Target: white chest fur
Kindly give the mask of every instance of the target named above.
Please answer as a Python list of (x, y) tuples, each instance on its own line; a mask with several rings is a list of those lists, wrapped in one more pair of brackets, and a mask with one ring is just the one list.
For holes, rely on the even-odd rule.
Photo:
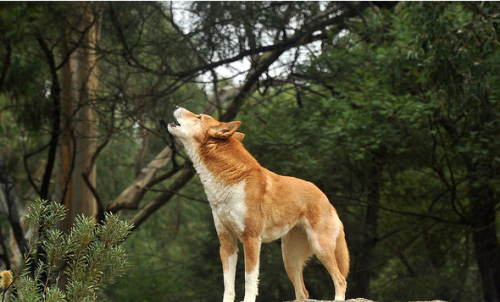
[(244, 230), (244, 220), (246, 211), (245, 200), (246, 196), (245, 189), (246, 182), (244, 181), (231, 185), (226, 185), (217, 179), (206, 167), (197, 153), (193, 150), (186, 148), (190, 157), (203, 185), (213, 213), (215, 225), (218, 231), (230, 230), (236, 234), (241, 234)]

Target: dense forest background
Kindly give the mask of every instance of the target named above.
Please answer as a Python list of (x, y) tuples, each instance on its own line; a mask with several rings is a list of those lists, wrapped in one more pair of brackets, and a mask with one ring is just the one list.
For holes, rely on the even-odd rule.
[[(262, 165), (275, 172), (310, 180), (325, 192), (344, 222), (352, 262), (347, 298), (362, 297), (377, 300), (407, 300), (500, 301), (500, 244), (499, 239), (500, 175), (500, 5), (496, 2), (78, 2), (1, 2), (0, 7), (0, 269), (15, 268), (28, 245), (22, 217), (28, 204), (38, 197), (66, 205), (69, 210), (61, 229), (68, 230), (79, 212), (101, 221), (105, 212), (116, 212), (136, 226), (125, 244), (130, 265), (128, 273), (100, 295), (108, 301), (221, 301), (223, 286), (218, 242), (206, 197), (186, 155), (165, 131), (175, 105), (210, 114), (223, 121), (241, 120), (245, 146)], [(283, 268), (279, 241), (262, 247), (259, 301), (293, 300), (295, 294)], [(313, 299), (333, 299), (332, 280), (320, 263), (312, 259), (305, 271), (305, 283)], [(237, 298), (243, 298), (244, 270), (239, 262), (237, 276)]]

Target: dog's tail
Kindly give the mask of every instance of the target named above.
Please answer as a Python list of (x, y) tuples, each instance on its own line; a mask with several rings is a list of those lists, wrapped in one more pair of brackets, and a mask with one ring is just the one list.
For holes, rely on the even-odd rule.
[(349, 271), (350, 262), (349, 253), (347, 246), (346, 240), (345, 239), (345, 235), (343, 227), (340, 230), (339, 234), (336, 241), (335, 256), (337, 263), (337, 264), (342, 275), (346, 278), (347, 278)]

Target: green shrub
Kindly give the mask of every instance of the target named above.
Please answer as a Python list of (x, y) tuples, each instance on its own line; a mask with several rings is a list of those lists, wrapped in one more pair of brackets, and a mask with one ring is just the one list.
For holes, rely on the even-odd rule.
[(69, 234), (65, 234), (56, 228), (57, 222), (65, 218), (66, 214), (65, 207), (54, 202), (37, 200), (29, 206), (27, 214), (24, 219), (27, 230), (31, 231), (30, 249), (25, 253), (22, 264), (12, 274), (5, 272), (1, 274), (11, 278), (11, 282), (4, 284), (0, 302), (9, 301), (7, 291), (11, 290), (10, 301), (42, 302), (77, 301), (96, 301), (98, 290), (113, 282), (114, 278), (122, 275), (127, 266), (125, 251), (122, 244), (131, 231), (132, 226), (126, 222), (119, 220), (118, 215), (106, 214), (104, 221), (96, 225), (92, 217), (78, 216)]

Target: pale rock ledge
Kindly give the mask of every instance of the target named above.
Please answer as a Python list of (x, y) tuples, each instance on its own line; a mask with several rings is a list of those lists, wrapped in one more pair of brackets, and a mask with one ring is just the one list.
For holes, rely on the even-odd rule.
[[(362, 298), (358, 298), (354, 299), (350, 299), (344, 301), (346, 302), (378, 302), (376, 301), (370, 300)], [(336, 301), (330, 300), (320, 300), (306, 299), (299, 302), (334, 302)], [(433, 300), (429, 301), (407, 301), (410, 302), (445, 302), (447, 301), (439, 300)], [(288, 302), (298, 302), (296, 301), (285, 301)], [(392, 301), (395, 302), (403, 302), (401, 301)]]

